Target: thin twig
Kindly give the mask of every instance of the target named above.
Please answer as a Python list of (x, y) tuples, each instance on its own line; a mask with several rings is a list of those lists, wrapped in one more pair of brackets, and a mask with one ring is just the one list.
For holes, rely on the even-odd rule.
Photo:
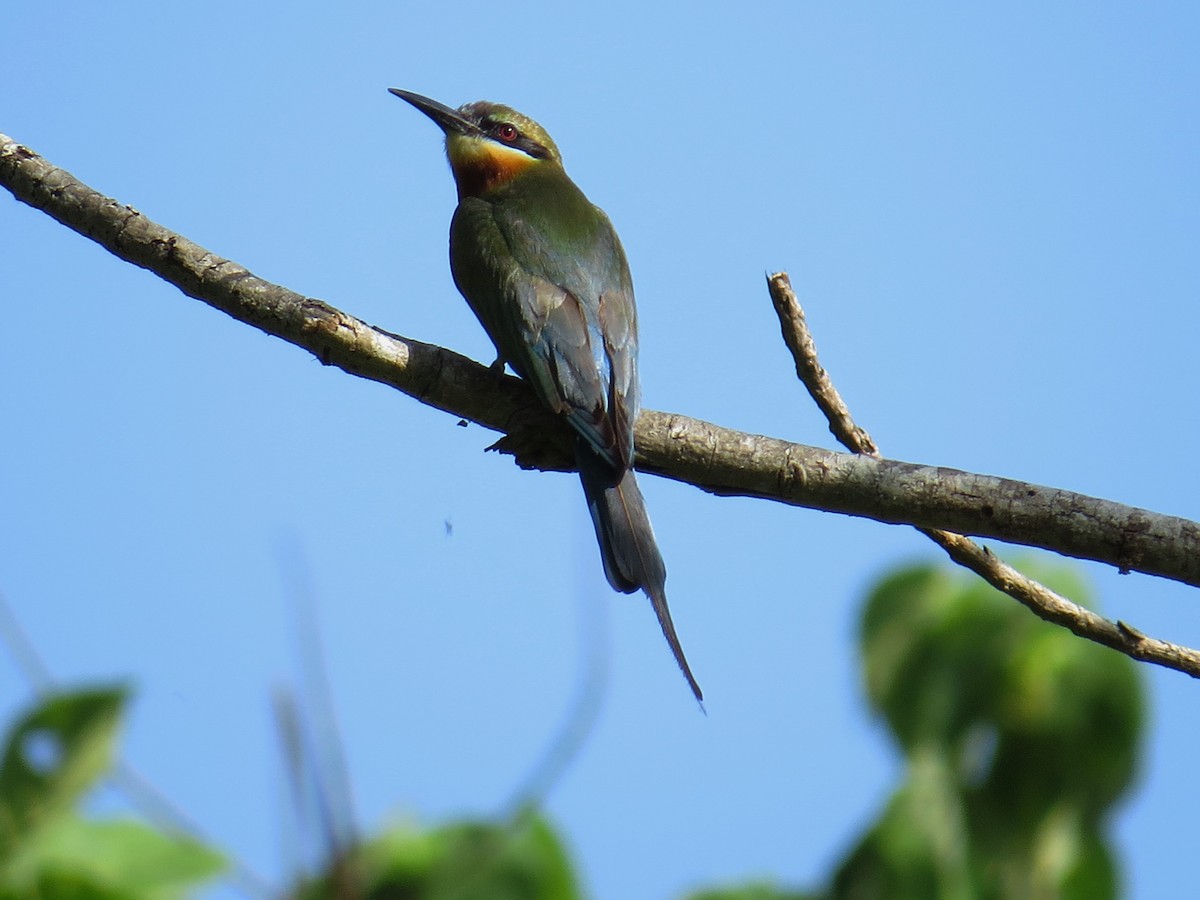
[[(1181, 671), (1200, 678), (1200, 651), (1152, 638), (1121, 622), (1113, 622), (1075, 603), (1022, 574), (970, 539), (954, 532), (918, 527), (920, 531), (942, 548), (953, 561), (973, 571), (994, 587), (1019, 601), (1041, 618), (1064, 627), (1077, 635), (1107, 646), (1134, 658)], [(798, 376), (828, 421), (831, 431), (843, 445), (854, 452), (879, 458), (880, 453), (870, 435), (854, 421), (848, 408), (817, 357), (816, 349), (803, 312), (786, 273), (780, 272), (767, 277), (769, 293), (780, 321), (783, 338), (793, 356)]]

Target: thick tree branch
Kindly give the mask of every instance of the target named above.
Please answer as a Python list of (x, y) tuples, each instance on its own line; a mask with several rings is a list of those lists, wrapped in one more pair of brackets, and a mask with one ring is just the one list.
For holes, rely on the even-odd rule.
[[(918, 528), (948, 554), (953, 561), (973, 571), (993, 586), (1017, 600), (1043, 619), (1067, 628), (1077, 635), (1110, 647), (1135, 658), (1173, 668), (1200, 678), (1200, 652), (1146, 636), (1121, 622), (1114, 623), (1058, 594), (1000, 560), (986, 549), (963, 535), (938, 529)], [(835, 437), (852, 452), (878, 458), (880, 453), (869, 434), (857, 424), (826, 371), (819, 363), (814, 342), (803, 312), (786, 273), (781, 272), (767, 277), (769, 292), (781, 324), (784, 340), (792, 354), (798, 376), (826, 418)]]
[[(644, 411), (636, 424), (638, 467), (719, 494), (761, 497), (795, 505), (1030, 545), (1200, 586), (1200, 524), (1066, 491), (954, 470), (834, 452), (733, 430), (679, 415)], [(134, 209), (103, 196), (0, 133), (0, 182), (16, 197), (93, 240), (121, 258), (150, 270), (186, 293), (246, 323), (308, 350), (324, 363), (394, 387), (427, 404), (506, 434), (497, 445), (526, 467), (564, 469), (572, 464), (564, 427), (542, 410), (526, 386), (446, 349), (384, 332), (322, 302), (260, 279), (245, 269), (154, 223)]]

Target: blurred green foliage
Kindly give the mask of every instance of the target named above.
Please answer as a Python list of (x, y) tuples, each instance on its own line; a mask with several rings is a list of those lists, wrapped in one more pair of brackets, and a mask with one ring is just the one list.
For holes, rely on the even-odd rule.
[[(910, 900), (1001, 900), (1033, 898), (1105, 900), (1119, 895), (1118, 866), (1105, 830), (1109, 814), (1134, 777), (1144, 716), (1143, 691), (1136, 665), (1127, 658), (1049, 625), (975, 578), (925, 565), (902, 568), (882, 579), (870, 593), (861, 619), (860, 640), (866, 694), (872, 710), (885, 722), (905, 760), (902, 780), (883, 810), (819, 891), (799, 892), (760, 881), (692, 893), (691, 900)], [(93, 820), (78, 813), (82, 798), (113, 765), (115, 739), (127, 694), (119, 687), (62, 693), (45, 700), (15, 723), (6, 740), (0, 768), (0, 900), (172, 900), (182, 898), (225, 868), (220, 854), (198, 842), (133, 820)], [(289, 896), (299, 900), (571, 900), (583, 896), (563, 845), (544, 819), (524, 814), (512, 822), (458, 822), (435, 828), (393, 827), (362, 841), (292, 887)], [(1086, 591), (1070, 568), (1026, 563), (1023, 570), (1076, 602), (1087, 602)]]
[[(1104, 832), (1110, 812), (1134, 777), (1144, 719), (1143, 691), (1136, 665), (1126, 657), (1044, 622), (978, 579), (934, 566), (913, 566), (887, 576), (871, 591), (862, 617), (860, 638), (866, 690), (872, 708), (886, 723), (906, 760), (905, 778), (878, 819), (841, 864), (832, 879), (831, 898), (1114, 898), (1119, 890), (1115, 854)], [(1086, 589), (1071, 568), (1026, 562), (1021, 569), (1075, 602), (1089, 604)]]
[(780, 888), (769, 882), (754, 882), (743, 886), (702, 890), (689, 896), (689, 900), (819, 900), (822, 894), (788, 890)]
[[(902, 779), (879, 816), (837, 866), (826, 889), (808, 893), (788, 891), (766, 883), (693, 893), (689, 900), (1103, 900), (1119, 896), (1116, 856), (1105, 833), (1108, 816), (1133, 779), (1144, 721), (1143, 690), (1137, 666), (1130, 659), (1045, 622), (982, 581), (953, 568), (921, 565), (898, 568), (871, 589), (861, 619), (859, 638), (865, 689), (870, 706), (886, 725), (905, 759)], [(1022, 571), (1076, 602), (1091, 605), (1085, 587), (1070, 567), (1024, 561)]]
[(510, 824), (458, 823), (435, 829), (394, 828), (366, 842), (319, 877), (300, 886), (293, 895), (299, 900), (324, 900), (329, 897), (374, 900), (574, 900), (581, 897), (565, 850), (545, 820), (531, 815)]
[(76, 809), (85, 795), (113, 764), (117, 729), (127, 694), (120, 688), (107, 688), (55, 694), (18, 720), (7, 736), (0, 768), (0, 900), (170, 900), (186, 896), (188, 889), (220, 872), (224, 864), (218, 853), (189, 838), (168, 834), (133, 820), (93, 820), (82, 817)]

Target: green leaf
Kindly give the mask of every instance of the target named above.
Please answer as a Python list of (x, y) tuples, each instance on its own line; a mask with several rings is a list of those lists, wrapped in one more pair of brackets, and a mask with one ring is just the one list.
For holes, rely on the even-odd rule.
[[(1039, 619), (1021, 605), (977, 579), (929, 566), (914, 566), (892, 573), (870, 593), (860, 630), (867, 697), (891, 729), (907, 760), (905, 778), (880, 818), (841, 865), (833, 881), (833, 896), (943, 897), (1113, 897), (1117, 891), (1116, 868), (1103, 832), (1107, 812), (1132, 781), (1144, 719), (1142, 689), (1136, 665), (1128, 658)], [(1062, 595), (1087, 606), (1087, 591), (1072, 568), (1027, 561), (1019, 567)]]
[(9, 882), (18, 886), (44, 883), (48, 880), (85, 883), (105, 894), (142, 900), (172, 900), (185, 896), (186, 891), (220, 873), (225, 865), (219, 853), (190, 838), (166, 834), (135, 820), (92, 821), (73, 816), (61, 818), (43, 831), (32, 849), (21, 854), (9, 877)]
[(688, 900), (820, 900), (821, 895), (812, 893), (783, 889), (769, 882), (752, 882), (743, 886), (701, 890), (688, 896)]
[(969, 835), (958, 787), (958, 776), (953, 760), (936, 744), (918, 748), (911, 758), (907, 780), (895, 794), (880, 819), (855, 848), (833, 877), (833, 897), (944, 898), (973, 898)]
[(368, 900), (445, 900), (573, 900), (581, 896), (563, 846), (545, 820), (535, 816), (515, 826), (465, 822), (425, 831), (407, 827), (393, 828), (368, 841), (331, 869), (301, 887), (296, 896), (314, 900), (334, 895), (335, 886), (350, 882)]
[(110, 765), (113, 758), (115, 737), (126, 695), (123, 688), (85, 689), (53, 696), (20, 718), (8, 735), (0, 767), (0, 872), (6, 861), (26, 843), (37, 840), (39, 830), (67, 814)]
[(19, 890), (0, 888), (0, 900), (138, 900), (126, 893), (109, 889), (92, 881), (82, 874), (70, 872), (53, 872), (44, 874), (33, 884)]

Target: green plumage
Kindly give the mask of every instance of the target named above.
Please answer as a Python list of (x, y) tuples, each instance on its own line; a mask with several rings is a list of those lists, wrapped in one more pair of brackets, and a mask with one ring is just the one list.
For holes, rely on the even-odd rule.
[(455, 282), (490, 335), (503, 359), (532, 385), (548, 408), (564, 414), (601, 457), (615, 469), (632, 465), (632, 425), (639, 403), (636, 373), (637, 329), (632, 286), (623, 249), (605, 214), (591, 204), (561, 169), (544, 171), (539, 168), (517, 178), (483, 198), (464, 197), (455, 212), (450, 231), (451, 266)]

